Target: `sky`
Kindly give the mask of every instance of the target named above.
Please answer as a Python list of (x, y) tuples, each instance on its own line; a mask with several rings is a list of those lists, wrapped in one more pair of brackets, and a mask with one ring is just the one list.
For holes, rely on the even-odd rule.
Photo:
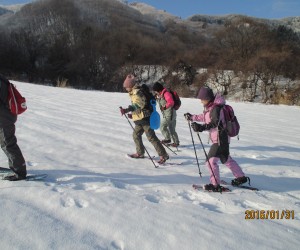
[[(295, 16), (300, 16), (300, 0), (150, 0), (138, 1), (130, 0), (127, 2), (143, 2), (155, 7), (155, 8), (165, 10), (170, 13), (183, 18), (186, 18), (194, 14), (220, 15), (233, 14), (239, 14), (262, 18), (274, 19)], [(6, 5), (31, 2), (33, 0), (0, 0), (0, 5)]]

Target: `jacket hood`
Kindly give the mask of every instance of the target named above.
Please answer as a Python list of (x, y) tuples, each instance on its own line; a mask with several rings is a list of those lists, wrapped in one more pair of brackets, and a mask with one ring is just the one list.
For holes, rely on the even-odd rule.
[(216, 94), (216, 95), (213, 103), (217, 105), (225, 105), (226, 104), (226, 100), (225, 100), (224, 96), (223, 96), (219, 93)]

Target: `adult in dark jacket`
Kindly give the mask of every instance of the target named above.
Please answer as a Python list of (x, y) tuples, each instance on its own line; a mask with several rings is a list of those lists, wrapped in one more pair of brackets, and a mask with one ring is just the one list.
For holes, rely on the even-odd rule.
[(4, 76), (0, 75), (0, 141), (1, 147), (4, 152), (8, 158), (9, 167), (14, 173), (13, 175), (9, 175), (3, 178), (6, 180), (15, 181), (25, 179), (27, 174), (26, 165), (24, 158), (20, 149), (17, 143), (17, 139), (15, 135), (15, 123), (17, 119), (17, 116), (11, 113), (8, 107), (8, 102), (7, 104), (9, 82)]

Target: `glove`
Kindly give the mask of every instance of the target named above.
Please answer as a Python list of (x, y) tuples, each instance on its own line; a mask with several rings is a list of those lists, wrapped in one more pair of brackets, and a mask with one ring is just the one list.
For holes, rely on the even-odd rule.
[(191, 121), (192, 121), (192, 114), (188, 113), (185, 113), (184, 116), (186, 120)]
[(160, 109), (161, 111), (166, 110), (166, 107), (164, 106), (165, 107), (161, 106)]
[(191, 126), (195, 132), (204, 132), (202, 131), (206, 130), (206, 126), (204, 125), (199, 124), (195, 122), (194, 121), (191, 125)]
[(127, 117), (130, 119), (132, 119), (132, 114), (128, 114)]
[(127, 110), (129, 109), (125, 109), (121, 107), (120, 107), (120, 111), (122, 116), (130, 111)]

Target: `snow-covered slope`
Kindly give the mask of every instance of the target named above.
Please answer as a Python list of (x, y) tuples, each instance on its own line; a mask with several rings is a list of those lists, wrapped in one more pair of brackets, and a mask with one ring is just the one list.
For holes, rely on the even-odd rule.
[(157, 9), (150, 5), (143, 3), (142, 3), (135, 2), (130, 4), (131, 7), (137, 10), (143, 14), (151, 17), (155, 19), (160, 21), (164, 21), (170, 19), (171, 19), (178, 22), (180, 21), (180, 18), (165, 11), (166, 10), (161, 10)]
[[(0, 205), (1, 221), (0, 225), (1, 249), (176, 249), (299, 249), (300, 215), (300, 129), (298, 125), (300, 118), (300, 107), (266, 105), (249, 103), (232, 103), (241, 124), (240, 140), (233, 139), (231, 145), (231, 153), (251, 179), (251, 184), (262, 191), (256, 192), (236, 188), (230, 193), (219, 194), (193, 190), (191, 184), (208, 184), (208, 171), (204, 165), (204, 154), (195, 133), (194, 138), (197, 145), (197, 152), (203, 177), (199, 177), (188, 124), (183, 117), (184, 112), (199, 113), (203, 111), (199, 100), (182, 98), (183, 104), (179, 111), (177, 128), (182, 146), (176, 156), (170, 152), (172, 165), (162, 166), (156, 169), (149, 159), (134, 160), (126, 158), (124, 154), (135, 152), (132, 136), (132, 130), (127, 121), (119, 112), (119, 106), (128, 106), (129, 100), (127, 93), (110, 93), (56, 88), (15, 82), (18, 88), (27, 99), (29, 110), (18, 117), (17, 130), (18, 142), (27, 161), (29, 174), (40, 173), (48, 173), (48, 178), (44, 181), (27, 182), (23, 181), (16, 182), (0, 181)], [(245, 219), (245, 213), (250, 210), (279, 213), (279, 219)], [(224, 180), (231, 181), (232, 175), (226, 167), (221, 166), (221, 175)], [(280, 218), (284, 210), (294, 211), (294, 219)], [(7, 160), (3, 152), (0, 152), (0, 162), (2, 167), (7, 167)], [(156, 154), (153, 148), (144, 137), (145, 145), (152, 156)], [(202, 133), (201, 137), (207, 151), (207, 133)]]
[(13, 5), (6, 5), (8, 6), (0, 5), (1, 8), (14, 12), (15, 12), (19, 11), (25, 4), (17, 4)]

